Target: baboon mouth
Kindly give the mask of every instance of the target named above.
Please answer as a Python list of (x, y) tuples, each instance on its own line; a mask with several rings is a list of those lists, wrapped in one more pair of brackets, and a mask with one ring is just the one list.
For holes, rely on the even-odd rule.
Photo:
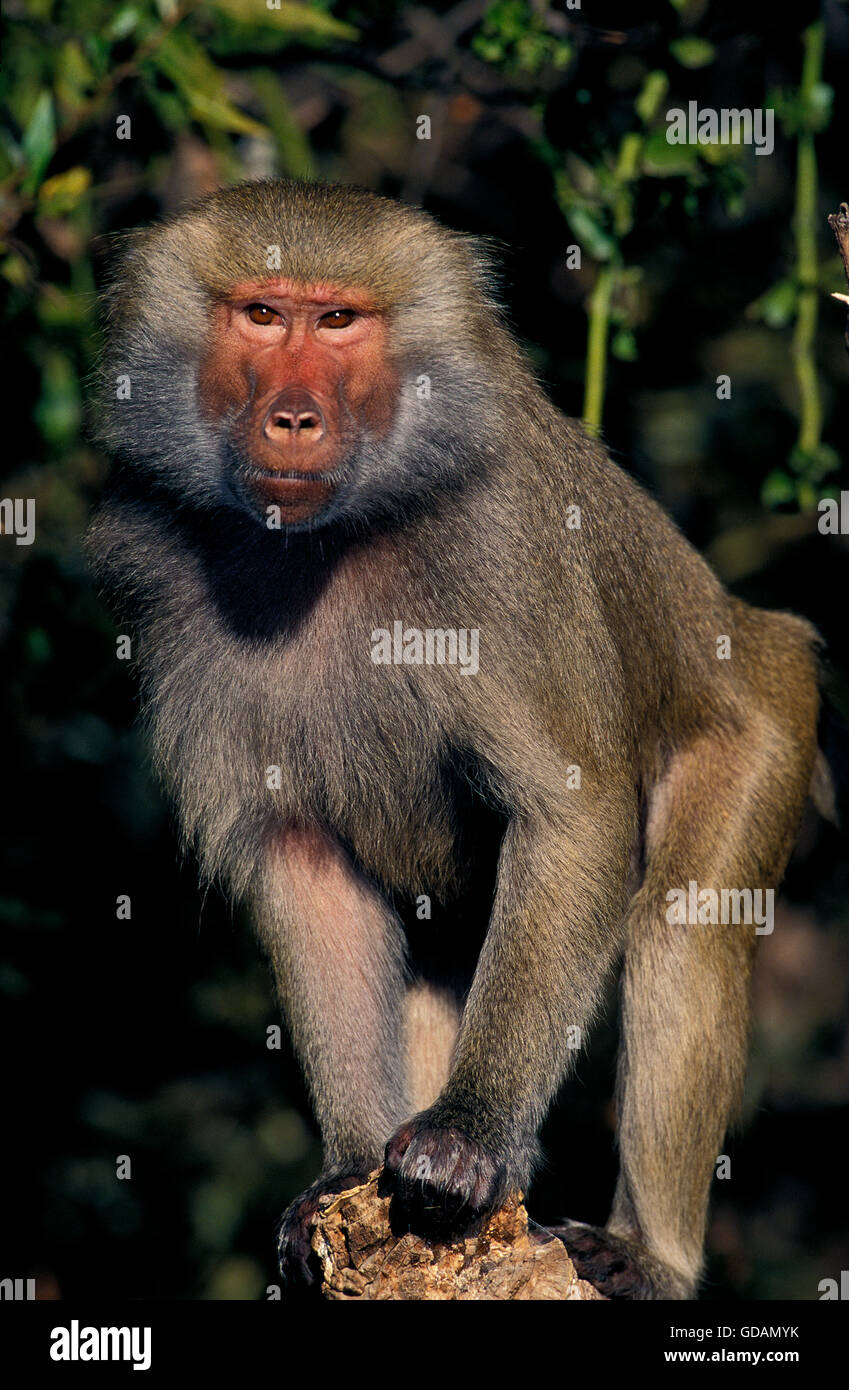
[(247, 470), (249, 479), (266, 482), (289, 482), (309, 484), (332, 485), (337, 481), (337, 474), (332, 471), (309, 471), (297, 469), (265, 469), (255, 466)]
[(328, 504), (338, 485), (338, 475), (327, 471), (307, 472), (292, 469), (272, 470), (254, 467), (245, 470), (243, 487), (263, 506), (276, 505), (288, 514), (301, 511), (306, 515), (316, 514)]

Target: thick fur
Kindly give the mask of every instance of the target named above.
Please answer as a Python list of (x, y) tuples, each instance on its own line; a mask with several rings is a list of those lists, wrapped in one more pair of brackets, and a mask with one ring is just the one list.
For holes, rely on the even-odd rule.
[[(111, 288), (100, 429), (120, 462), (111, 492), (91, 530), (90, 553), (122, 620), (134, 624), (153, 754), (204, 870), (252, 903), (325, 1135), (328, 1177), (365, 1171), (383, 1158), (408, 1219), (444, 1234), (446, 1213), (461, 1225), (530, 1180), (538, 1127), (572, 1057), (569, 1029), (590, 1027), (610, 973), (624, 955), (619, 1108), (622, 1173), (609, 1229), (618, 1251), (637, 1250), (638, 1275), (615, 1284), (637, 1296), (691, 1296), (696, 1288), (712, 1167), (743, 1082), (754, 927), (669, 927), (665, 894), (672, 887), (775, 887), (784, 871), (814, 767), (818, 702), (814, 630), (795, 616), (757, 612), (729, 596), (661, 509), (545, 398), (497, 313), (483, 251), (414, 210), (357, 190), (263, 182), (225, 191), (131, 241)], [(402, 388), (390, 438), (357, 448), (330, 511), (308, 530), (275, 533), (239, 506), (223, 432), (199, 420), (194, 383), (211, 307), (234, 281), (264, 275), (268, 245), (282, 246), (284, 276), (369, 287), (387, 313)], [(400, 619), (406, 628), (479, 628), (481, 667), (373, 664), (372, 633)], [(284, 1228), (283, 1267), (303, 1266), (310, 1200)], [(411, 1046), (427, 1047), (422, 989), (434, 995), (433, 1064), (408, 1065)], [(406, 905), (424, 893), (435, 903), (429, 933), (416, 932)], [(490, 875), (482, 888), (482, 827), (498, 825)], [(132, 400), (115, 400), (115, 377), (130, 374)], [(587, 1259), (602, 1288), (612, 1262)], [(731, 637), (731, 660), (717, 659), (718, 636)], [(452, 1052), (451, 1014), (461, 1019)]]

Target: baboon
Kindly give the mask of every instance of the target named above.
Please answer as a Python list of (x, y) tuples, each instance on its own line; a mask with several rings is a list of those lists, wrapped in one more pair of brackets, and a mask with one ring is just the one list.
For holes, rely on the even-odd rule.
[[(719, 922), (709, 904), (779, 885), (817, 766), (818, 635), (801, 617), (757, 610), (730, 595), (660, 507), (547, 399), (499, 313), (487, 251), (418, 209), (351, 187), (259, 180), (216, 192), (161, 225), (130, 235), (106, 294), (107, 337), (97, 409), (99, 433), (117, 461), (110, 489), (89, 536), (94, 565), (117, 610), (134, 624), (151, 748), (204, 874), (251, 907), (324, 1138), (319, 1181), (291, 1205), (280, 1224), (281, 1269), (310, 1279), (309, 1227), (320, 1193), (345, 1189), (379, 1165), (409, 1226), (439, 1240), (463, 1229), (528, 1184), (538, 1152), (537, 1131), (617, 968), (622, 992), (618, 1103), (620, 1175), (607, 1228), (559, 1227), (581, 1273), (613, 1298), (693, 1297), (698, 1287), (711, 1174), (744, 1082), (750, 971), (758, 933), (749, 913)], [(673, 906), (696, 889), (698, 921)]]

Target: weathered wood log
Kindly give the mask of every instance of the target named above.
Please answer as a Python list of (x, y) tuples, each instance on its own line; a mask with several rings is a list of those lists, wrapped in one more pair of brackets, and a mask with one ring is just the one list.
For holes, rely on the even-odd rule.
[(574, 1266), (562, 1243), (542, 1230), (529, 1230), (526, 1208), (519, 1202), (513, 1202), (482, 1222), (477, 1230), (452, 1243), (433, 1243), (410, 1232), (394, 1234), (390, 1225), (390, 1198), (379, 1195), (377, 1171), (363, 1185), (321, 1199), (312, 1234), (312, 1246), (320, 1268), (319, 1293), (327, 1300), (597, 1300), (603, 1298), (591, 1284), (577, 1278)]

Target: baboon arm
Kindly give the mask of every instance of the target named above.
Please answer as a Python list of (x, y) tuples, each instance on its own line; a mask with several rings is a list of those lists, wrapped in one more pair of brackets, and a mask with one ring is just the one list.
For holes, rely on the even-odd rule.
[[(517, 816), (509, 824), (502, 847), (491, 919), (462, 1020), (452, 1072), (436, 1108), (446, 1120), (452, 1115), (483, 1144), (533, 1146), (533, 1135), (565, 1073), (569, 1058), (595, 1014), (620, 941), (633, 812), (625, 797), (546, 819)], [(463, 1125), (463, 1116), (468, 1107), (480, 1112)]]
[(358, 1167), (366, 1172), (380, 1161), (386, 1138), (406, 1112), (404, 1069), (404, 961), (401, 929), (380, 894), (355, 871), (342, 849), (318, 831), (288, 830), (277, 833), (269, 842), (256, 908), (259, 933), (271, 961), (280, 1002), (311, 1091), (325, 1146), (325, 1169)]

